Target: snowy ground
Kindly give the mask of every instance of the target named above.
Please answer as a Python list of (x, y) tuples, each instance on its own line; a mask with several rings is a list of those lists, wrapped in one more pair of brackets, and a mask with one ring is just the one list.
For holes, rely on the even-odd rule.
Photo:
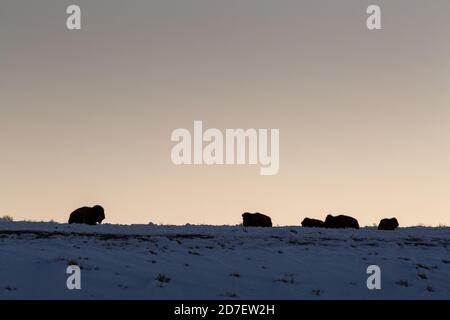
[[(268, 229), (221, 226), (171, 226), (137, 225), (127, 226), (111, 225), (89, 226), (23, 222), (0, 222), (0, 299), (450, 299), (450, 228), (407, 228), (394, 231), (379, 231), (373, 228), (350, 230), (309, 229), (298, 227), (280, 227)], [(81, 290), (67, 290), (67, 265), (75, 263), (81, 267)], [(378, 265), (381, 269), (381, 290), (368, 290), (366, 284), (367, 276), (366, 270), (369, 265)]]

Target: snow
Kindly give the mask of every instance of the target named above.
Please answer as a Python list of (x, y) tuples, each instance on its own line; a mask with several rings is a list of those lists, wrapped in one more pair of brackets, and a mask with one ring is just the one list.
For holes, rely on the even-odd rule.
[[(336, 230), (295, 227), (249, 228), (238, 226), (205, 226), (113, 225), (107, 224), (95, 226), (32, 222), (8, 222), (0, 221), (0, 299), (235, 299), (450, 299), (450, 228), (401, 228), (395, 231), (379, 231), (374, 228), (364, 228), (357, 230)], [(67, 266), (75, 263), (81, 267), (81, 290), (70, 290), (66, 288)], [(368, 265), (378, 265), (381, 269), (381, 290), (369, 290), (366, 285)]]

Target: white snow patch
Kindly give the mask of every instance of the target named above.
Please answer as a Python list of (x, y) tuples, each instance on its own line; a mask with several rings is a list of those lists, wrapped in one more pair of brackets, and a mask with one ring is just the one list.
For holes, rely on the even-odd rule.
[[(211, 226), (103, 225), (93, 226), (27, 222), (2, 222), (0, 224), (0, 299), (450, 299), (450, 228), (402, 228), (395, 231), (379, 231), (374, 228), (350, 230), (311, 229), (299, 227), (247, 228), (236, 226)], [(66, 266), (74, 263), (81, 267), (81, 290), (67, 290), (66, 285)], [(374, 264), (381, 267), (381, 290), (368, 290), (366, 268)]]

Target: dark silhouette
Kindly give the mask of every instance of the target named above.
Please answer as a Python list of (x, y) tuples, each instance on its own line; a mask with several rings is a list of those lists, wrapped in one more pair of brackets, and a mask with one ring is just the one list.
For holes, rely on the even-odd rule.
[(305, 218), (301, 223), (303, 227), (314, 227), (321, 228), (325, 227), (325, 223), (323, 221), (315, 219)]
[(76, 224), (81, 224), (96, 225), (97, 223), (101, 224), (101, 223), (105, 218), (104, 210), (102, 206), (97, 205), (93, 207), (83, 207), (76, 210), (70, 214), (69, 224), (78, 223)]
[(265, 215), (260, 213), (255, 213), (253, 214), (251, 213), (246, 212), (242, 215), (243, 219), (243, 226), (246, 227), (272, 227), (272, 223), (271, 218)]
[(355, 218), (343, 215), (334, 216), (330, 215), (329, 214), (326, 218), (325, 223), (325, 227), (328, 228), (352, 228), (359, 229), (359, 225), (357, 220)]
[(381, 220), (378, 226), (378, 230), (395, 230), (399, 225), (398, 221), (396, 218), (392, 218), (390, 219), (386, 218)]

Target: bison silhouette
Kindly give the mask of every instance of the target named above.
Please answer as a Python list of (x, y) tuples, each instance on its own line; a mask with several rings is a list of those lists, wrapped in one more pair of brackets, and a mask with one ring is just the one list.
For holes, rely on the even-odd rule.
[(359, 225), (357, 220), (355, 218), (348, 216), (344, 215), (340, 215), (336, 216), (328, 215), (326, 218), (325, 223), (325, 227), (328, 228), (352, 228), (359, 229)]
[(386, 218), (381, 220), (378, 226), (378, 230), (395, 230), (399, 225), (398, 221), (396, 218), (392, 218), (390, 219)]
[(75, 224), (81, 224), (96, 225), (97, 223), (101, 224), (101, 222), (105, 219), (105, 215), (103, 207), (97, 205), (93, 207), (83, 207), (78, 209), (74, 211), (70, 214), (69, 224), (77, 223)]
[(325, 223), (323, 221), (315, 219), (305, 218), (301, 223), (303, 227), (316, 227), (321, 228), (325, 227)]
[(243, 220), (243, 226), (246, 227), (272, 227), (272, 222), (270, 217), (260, 213), (252, 213), (244, 212), (246, 213), (242, 214)]

